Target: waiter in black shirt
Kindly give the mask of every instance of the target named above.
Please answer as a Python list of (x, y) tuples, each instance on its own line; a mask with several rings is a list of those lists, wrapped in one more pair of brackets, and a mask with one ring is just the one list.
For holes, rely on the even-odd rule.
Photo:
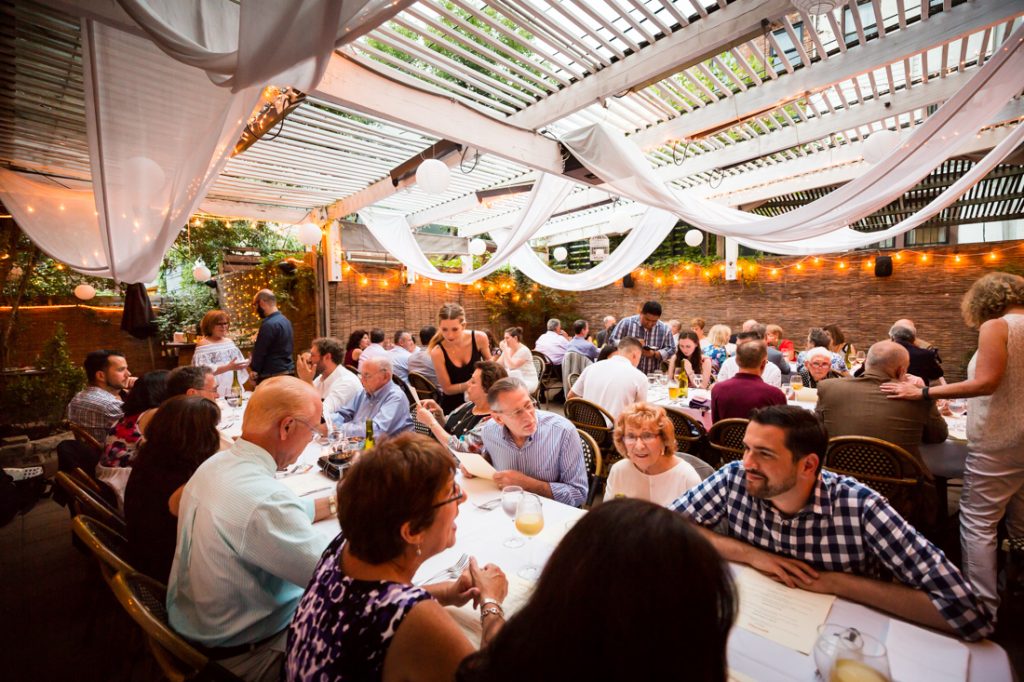
[(290, 321), (279, 312), (274, 293), (268, 289), (263, 289), (254, 296), (253, 304), (257, 313), (262, 320), (251, 356), (250, 371), (255, 372), (257, 383), (274, 376), (285, 375), (295, 375), (295, 368), (293, 356), (293, 329)]

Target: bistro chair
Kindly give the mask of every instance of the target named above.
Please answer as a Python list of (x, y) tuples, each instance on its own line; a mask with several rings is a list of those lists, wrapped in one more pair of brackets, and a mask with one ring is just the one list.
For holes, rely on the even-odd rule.
[(708, 432), (707, 439), (713, 451), (720, 459), (719, 466), (734, 461), (742, 459), (744, 450), (743, 438), (749, 420), (738, 418), (722, 419), (714, 423)]
[(707, 432), (702, 422), (679, 410), (665, 406), (665, 411), (674, 428), (677, 446), (677, 451), (691, 454), (710, 463), (709, 458), (717, 461), (718, 457), (710, 455), (708, 452)]
[(934, 529), (938, 500), (934, 486), (929, 485), (928, 476), (920, 462), (904, 449), (892, 443), (876, 438), (860, 436), (839, 436), (830, 439), (823, 466), (836, 474), (853, 477), (885, 497), (896, 511), (918, 529)]
[(438, 392), (437, 386), (426, 377), (416, 372), (409, 372), (409, 384), (413, 391), (415, 391), (420, 400), (429, 399), (437, 400)]
[[(579, 372), (574, 372), (568, 375), (567, 384), (570, 390), (579, 378), (580, 374)], [(565, 394), (568, 395), (568, 390)]]
[(344, 364), (343, 367), (357, 376), (359, 375), (358, 369), (356, 366), (348, 364)]
[(600, 449), (594, 439), (585, 431), (578, 429), (578, 433), (580, 437), (588, 479), (588, 492), (585, 504), (586, 509), (591, 506), (599, 488), (603, 488), (607, 476), (603, 469), (602, 457)]
[(76, 440), (84, 445), (96, 454), (97, 457), (103, 452), (103, 445), (84, 427), (74, 422), (69, 422), (69, 427)]
[(88, 474), (85, 470), (80, 467), (76, 467), (69, 472), (70, 476), (83, 487), (98, 495), (103, 496), (103, 491), (100, 482)]
[(572, 398), (566, 401), (564, 408), (565, 417), (578, 429), (585, 432), (593, 438), (603, 456), (605, 472), (615, 460), (620, 458), (615, 451), (612, 437), (614, 420), (610, 414), (598, 405), (581, 398)]
[[(547, 356), (539, 351), (531, 351), (535, 366), (538, 370), (539, 384), (539, 397), (541, 402), (547, 402), (553, 397), (563, 390), (563, 382), (561, 374), (561, 368), (553, 364)], [(538, 367), (537, 360), (542, 360), (542, 365)]]
[(102, 576), (110, 586), (114, 577), (118, 572), (124, 571), (131, 572), (132, 568), (126, 561), (128, 542), (124, 536), (108, 526), (85, 514), (79, 514), (72, 521), (72, 530), (79, 539), (92, 553), (97, 560)]
[(56, 484), (70, 497), (73, 515), (87, 514), (123, 536), (126, 532), (125, 522), (116, 509), (98, 494), (81, 485), (71, 476), (65, 472), (57, 472), (55, 479)]
[(715, 468), (702, 459), (694, 455), (684, 452), (677, 452), (676, 456), (692, 466), (696, 471), (703, 482), (715, 472)]
[(123, 571), (116, 574), (112, 582), (112, 589), (119, 602), (128, 614), (142, 629), (150, 649), (162, 673), (173, 682), (197, 679), (235, 681), (240, 679), (206, 656), (169, 627), (166, 605), (166, 587), (161, 583), (140, 573), (132, 571)]
[(542, 356), (533, 353), (531, 360), (534, 366), (538, 379), (538, 383), (536, 389), (531, 393), (531, 397), (535, 403), (535, 404), (539, 406), (541, 397), (541, 393), (543, 386), (542, 378), (546, 369), (546, 363)]

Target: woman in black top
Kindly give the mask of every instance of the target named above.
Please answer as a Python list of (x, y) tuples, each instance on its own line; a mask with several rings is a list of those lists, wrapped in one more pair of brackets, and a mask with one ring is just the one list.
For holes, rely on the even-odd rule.
[(438, 379), (442, 394), (440, 404), (443, 411), (449, 413), (466, 401), (465, 392), (477, 362), (492, 359), (485, 332), (465, 330), (465, 311), (459, 304), (447, 303), (439, 311), (439, 330), (428, 346)]
[[(487, 400), (487, 394), (493, 384), (500, 379), (509, 376), (504, 368), (494, 361), (482, 361), (477, 363), (468, 383), (466, 393), (470, 400), (445, 417), (437, 403), (431, 400), (423, 400), (417, 411), (417, 420), (427, 425), (438, 440), (453, 450), (467, 452), (482, 452), (482, 441), (479, 436), (478, 427), (490, 418), (490, 406)], [(444, 426), (441, 425), (440, 420), (444, 420)]]
[(157, 411), (147, 426), (146, 439), (141, 446), (125, 491), (125, 513), (131, 563), (139, 571), (162, 582), (168, 579), (175, 550), (177, 531), (177, 512), (183, 487), (197, 468), (219, 449), (220, 439), (217, 428), (220, 418), (220, 411), (216, 403), (200, 396), (177, 396), (167, 400)]

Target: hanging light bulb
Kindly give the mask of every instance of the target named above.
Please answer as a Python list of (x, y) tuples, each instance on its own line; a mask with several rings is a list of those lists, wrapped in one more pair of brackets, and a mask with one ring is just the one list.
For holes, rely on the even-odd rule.
[(469, 253), (474, 256), (481, 256), (486, 252), (487, 248), (486, 242), (482, 239), (478, 238), (474, 238), (469, 241), (468, 247)]
[(96, 295), (96, 291), (94, 287), (86, 283), (82, 283), (75, 287), (74, 294), (78, 299), (85, 301), (93, 299)]
[(684, 236), (684, 240), (687, 245), (691, 247), (699, 247), (703, 242), (704, 237), (702, 232), (697, 229), (689, 229)]
[(323, 235), (320, 227), (313, 223), (304, 223), (299, 228), (297, 238), (302, 244), (309, 247), (320, 245)]
[(552, 253), (553, 257), (556, 261), (561, 262), (565, 261), (568, 256), (568, 253), (566, 248), (562, 246), (559, 246), (554, 249)]
[(212, 275), (211, 271), (202, 260), (198, 260), (192, 271), (195, 282), (205, 282), (209, 280)]

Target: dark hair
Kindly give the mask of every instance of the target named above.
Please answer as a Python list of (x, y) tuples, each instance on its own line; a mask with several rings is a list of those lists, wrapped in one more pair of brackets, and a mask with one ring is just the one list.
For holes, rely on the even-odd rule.
[(160, 407), (146, 426), (146, 437), (139, 447), (139, 465), (154, 466), (170, 471), (180, 471), (190, 474), (204, 461), (219, 450), (220, 436), (217, 428), (220, 418), (220, 410), (216, 403), (199, 396), (189, 396), (179, 395), (168, 399)]
[(224, 323), (229, 323), (229, 316), (222, 310), (215, 309), (207, 312), (202, 319), (199, 326), (203, 336), (207, 337), (212, 335), (214, 326)]
[(504, 334), (511, 336), (522, 342), (523, 331), (522, 327), (510, 327), (504, 330)]
[(453, 478), (457, 463), (448, 450), (433, 438), (413, 433), (405, 433), (384, 439), (373, 449), (362, 454), (357, 463), (350, 469), (338, 491), (338, 519), (352, 554), (361, 560), (373, 564), (380, 564), (394, 559), (402, 554), (407, 546), (401, 535), (401, 526), (409, 521), (412, 532), (419, 532), (432, 524), (436, 514), (435, 500)]
[[(600, 505), (583, 516), (556, 546), (526, 604), (511, 618), (487, 647), (465, 658), (455, 677), (462, 682), (538, 680), (660, 679), (681, 660), (686, 660), (685, 679), (700, 682), (724, 682), (727, 673), (726, 642), (737, 611), (737, 596), (729, 568), (699, 531), (683, 516), (644, 500), (616, 499)], [(636, 577), (642, 576), (652, 587), (639, 584)]]
[(426, 346), (437, 333), (437, 328), (432, 325), (426, 325), (420, 328), (419, 334), (420, 344)]
[(106, 370), (110, 361), (110, 357), (124, 357), (123, 353), (117, 350), (97, 350), (88, 353), (83, 363), (83, 367), (86, 374), (88, 383), (92, 385), (95, 381), (95, 373)]
[(200, 390), (204, 388), (206, 375), (212, 374), (212, 370), (207, 366), (187, 365), (172, 369), (168, 375), (166, 391), (168, 398), (185, 394), (190, 389)]
[(386, 335), (383, 329), (375, 328), (370, 331), (370, 342), (373, 343), (379, 344), (383, 342)]
[(137, 379), (123, 404), (123, 413), (128, 416), (140, 414), (152, 408), (159, 406), (166, 398), (168, 370), (155, 370), (146, 373)]
[(603, 345), (599, 351), (597, 361), (600, 361), (608, 359), (612, 353), (616, 352), (618, 348), (618, 344), (612, 340)]
[(363, 337), (368, 335), (367, 331), (361, 329), (357, 329), (350, 334), (345, 349), (347, 351), (359, 348), (361, 342)]
[(679, 333), (679, 340), (687, 339), (693, 342), (695, 346), (694, 352), (688, 357), (679, 349), (677, 340), (675, 358), (676, 368), (682, 370), (684, 360), (689, 360), (694, 374), (700, 374), (702, 370), (703, 354), (701, 348), (700, 341), (696, 333), (692, 331), (687, 331)]
[(829, 437), (825, 425), (816, 414), (798, 406), (776, 405), (753, 410), (750, 415), (750, 421), (763, 425), (779, 427), (785, 432), (785, 447), (792, 452), (794, 463), (813, 453), (819, 456), (819, 474), (825, 458)]
[(656, 301), (646, 301), (641, 308), (641, 314), (648, 314), (660, 317), (662, 314), (662, 307), (660, 303)]
[(501, 365), (492, 361), (479, 361), (474, 365), (474, 369), (481, 371), (481, 384), (484, 391), (488, 392), (495, 382), (508, 376), (506, 369)]
[(341, 345), (340, 340), (332, 337), (321, 337), (313, 340), (312, 344), (317, 350), (322, 357), (330, 355), (334, 363), (341, 364), (344, 360), (344, 356), (345, 352)]
[(812, 347), (823, 347), (827, 349), (831, 349), (832, 343), (832, 337), (825, 329), (817, 327), (809, 328), (808, 338)]
[(574, 335), (578, 335), (582, 333), (588, 326), (588, 321), (581, 319), (575, 321), (573, 325)]
[(828, 332), (832, 339), (833, 344), (840, 345), (844, 344), (846, 340), (845, 336), (837, 324), (830, 324), (823, 327), (824, 331)]

